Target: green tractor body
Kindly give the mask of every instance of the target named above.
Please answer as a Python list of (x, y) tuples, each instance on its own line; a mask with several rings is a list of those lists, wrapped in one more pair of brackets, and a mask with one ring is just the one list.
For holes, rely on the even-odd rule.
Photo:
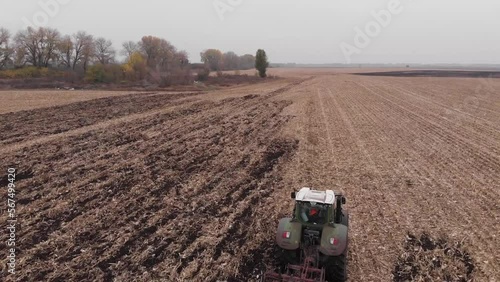
[(282, 249), (282, 273), (267, 272), (264, 281), (346, 281), (346, 261), (348, 241), (348, 213), (341, 207), (346, 201), (344, 196), (331, 190), (321, 191), (312, 190), (308, 188), (303, 188), (297, 193), (293, 192), (292, 197), (296, 202), (292, 217), (283, 218), (279, 222), (276, 237), (277, 245)]

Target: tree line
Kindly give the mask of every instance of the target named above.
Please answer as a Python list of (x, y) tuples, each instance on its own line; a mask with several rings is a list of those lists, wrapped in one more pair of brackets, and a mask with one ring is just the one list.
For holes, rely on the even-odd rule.
[(235, 53), (231, 51), (224, 53), (217, 49), (208, 49), (200, 53), (201, 61), (212, 71), (236, 70), (249, 69), (254, 68), (255, 62), (255, 56), (248, 54), (243, 55), (239, 56)]
[(91, 35), (83, 31), (78, 32), (72, 35), (62, 35), (56, 29), (41, 27), (37, 29), (29, 27), (25, 30), (23, 30), (12, 36), (10, 32), (4, 28), (0, 28), (0, 48), (1, 68), (30, 66), (39, 67), (52, 67), (65, 68), (75, 70), (79, 67), (86, 69), (92, 63), (99, 63), (108, 64), (114, 62), (116, 51), (112, 48), (112, 43), (104, 38), (95, 38)]
[[(70, 72), (85, 79), (90, 82), (108, 82), (148, 80), (162, 84), (171, 84), (175, 82), (182, 82), (190, 77), (190, 62), (186, 52), (178, 49), (165, 39), (153, 36), (144, 36), (138, 41), (128, 41), (123, 43), (121, 51), (116, 50), (110, 40), (102, 37), (96, 37), (84, 31), (80, 31), (70, 35), (63, 35), (57, 29), (46, 27), (33, 28), (29, 27), (12, 35), (7, 29), (0, 27), (0, 70), (13, 70), (27, 68), (44, 68), (66, 72)], [(203, 65), (207, 72), (213, 71), (250, 69), (255, 67), (256, 57), (250, 54), (239, 56), (231, 51), (224, 53), (216, 49), (208, 49), (200, 54)], [(122, 63), (117, 61), (118, 52), (126, 58)]]

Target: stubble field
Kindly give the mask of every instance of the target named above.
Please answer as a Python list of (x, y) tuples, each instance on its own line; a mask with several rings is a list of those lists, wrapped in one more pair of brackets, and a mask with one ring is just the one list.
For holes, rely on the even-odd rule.
[[(339, 71), (279, 70), (284, 78), (258, 84), (204, 92), (169, 92), (128, 93), (97, 96), (92, 99), (76, 99), (72, 95), (86, 96), (88, 92), (65, 93), (34, 91), (28, 95), (40, 95), (58, 102), (23, 108), (23, 99), (9, 101), (12, 110), (0, 109), (0, 161), (2, 172), (1, 185), (5, 200), (7, 167), (17, 168), (17, 275), (7, 275), (6, 264), (2, 264), (2, 280), (39, 281), (238, 281), (257, 280), (267, 268), (275, 265), (274, 233), (278, 220), (290, 212), (293, 206), (288, 194), (304, 186), (344, 191), (350, 218), (349, 281), (496, 281), (500, 279), (500, 237), (500, 78), (360, 76)], [(0, 253), (7, 255), (7, 244), (2, 239)], [(13, 91), (0, 93), (0, 97), (20, 94)], [(0, 222), (5, 227), (7, 216), (3, 215)]]

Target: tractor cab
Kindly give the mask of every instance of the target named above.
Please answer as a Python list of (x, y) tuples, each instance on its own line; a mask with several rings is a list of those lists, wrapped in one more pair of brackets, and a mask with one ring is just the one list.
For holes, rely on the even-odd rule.
[(328, 219), (328, 214), (330, 209), (329, 205), (324, 204), (315, 202), (297, 202), (297, 209), (298, 219), (303, 223), (308, 224), (317, 224), (322, 225), (326, 223)]
[(311, 190), (308, 186), (300, 189), (298, 193), (292, 192), (291, 196), (296, 202), (294, 214), (294, 219), (298, 220), (302, 223), (308, 225), (323, 225), (334, 221), (336, 203), (335, 199), (338, 198), (332, 190), (321, 191)]

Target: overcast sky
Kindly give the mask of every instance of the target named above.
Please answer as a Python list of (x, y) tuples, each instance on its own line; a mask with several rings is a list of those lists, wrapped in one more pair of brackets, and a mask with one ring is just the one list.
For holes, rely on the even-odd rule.
[[(138, 41), (144, 35), (152, 35), (165, 38), (179, 49), (187, 51), (192, 62), (199, 62), (199, 52), (210, 47), (226, 51), (232, 50), (238, 54), (255, 53), (258, 48), (266, 49), (271, 62), (280, 63), (292, 62), (301, 63), (346, 63), (349, 59), (353, 63), (500, 63), (500, 0), (400, 0), (400, 6), (396, 5), (398, 0), (143, 0), (139, 1), (99, 0), (1, 0), (0, 25), (14, 33), (30, 24), (35, 25), (42, 23), (58, 29), (62, 34), (71, 34), (82, 29), (96, 36), (102, 36), (112, 40), (116, 49), (121, 49), (121, 43), (128, 40)], [(366, 35), (369, 41), (363, 41), (356, 28), (366, 34), (366, 27), (372, 35)], [(377, 24), (373, 13), (381, 15), (391, 14), (390, 21), (384, 16)], [(50, 4), (47, 12), (41, 7), (40, 3), (60, 3), (57, 8)], [(394, 1), (392, 11), (387, 6)], [(358, 45), (354, 40), (358, 34)]]

